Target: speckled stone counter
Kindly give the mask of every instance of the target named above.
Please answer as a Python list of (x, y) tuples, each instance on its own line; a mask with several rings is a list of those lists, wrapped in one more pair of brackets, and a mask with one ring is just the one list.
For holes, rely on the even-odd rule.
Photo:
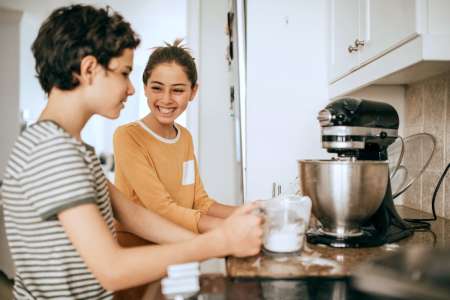
[[(278, 300), (315, 299), (322, 300), (335, 299), (358, 300), (362, 299), (367, 300), (396, 300), (365, 293), (354, 289), (348, 279), (338, 279), (316, 278), (288, 280), (282, 279), (271, 280), (258, 278), (246, 278), (234, 279), (217, 274), (205, 274), (200, 276), (200, 290), (196, 295), (187, 299), (208, 300)], [(161, 292), (160, 280), (144, 286), (139, 289), (130, 290), (115, 294), (114, 300), (163, 300), (167, 299)]]
[[(285, 278), (302, 278), (319, 277), (338, 278), (348, 276), (352, 274), (352, 270), (361, 263), (370, 259), (388, 254), (401, 248), (416, 245), (428, 245), (436, 247), (450, 247), (450, 220), (440, 218), (436, 221), (432, 222), (432, 232), (428, 231), (416, 232), (410, 237), (391, 244), (387, 244), (379, 247), (365, 248), (334, 248), (322, 245), (307, 244), (301, 254), (287, 255), (277, 255), (269, 254), (263, 251), (257, 256), (245, 258), (238, 258), (232, 257), (228, 258), (226, 264), (228, 276), (234, 277)], [(407, 218), (430, 218), (429, 214), (420, 211), (405, 207), (397, 207), (397, 210), (402, 217)]]
[[(284, 256), (270, 256), (263, 253), (257, 256), (248, 258), (227, 258), (227, 265), (228, 277), (215, 274), (203, 274), (200, 278), (200, 292), (191, 299), (218, 300), (236, 300), (243, 299), (247, 300), (312, 299), (338, 299), (393, 300), (392, 298), (377, 296), (361, 292), (355, 289), (349, 276), (354, 268), (364, 261), (390, 253), (404, 247), (419, 245), (425, 245), (450, 248), (450, 220), (440, 218), (431, 224), (433, 232), (415, 232), (414, 235), (397, 243), (374, 248), (342, 249), (313, 245), (308, 245), (306, 250), (300, 255)], [(116, 293), (114, 300), (160, 300), (167, 299), (162, 295), (160, 280), (145, 285)], [(398, 207), (399, 213), (406, 218), (429, 218), (428, 214), (404, 207)]]

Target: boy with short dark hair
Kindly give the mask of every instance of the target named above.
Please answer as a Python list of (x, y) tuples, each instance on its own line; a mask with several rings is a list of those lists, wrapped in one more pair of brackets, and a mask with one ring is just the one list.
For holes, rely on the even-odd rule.
[[(42, 87), (48, 95), (48, 102), (37, 123), (30, 126), (20, 135), (12, 151), (4, 178), (3, 195), (6, 232), (16, 269), (14, 296), (19, 299), (63, 298), (68, 299), (110, 299), (113, 291), (143, 284), (163, 276), (168, 265), (226, 255), (246, 256), (255, 254), (260, 250), (262, 232), (260, 218), (250, 213), (256, 205), (244, 206), (229, 218), (217, 229), (198, 236), (129, 201), (105, 178), (93, 148), (81, 141), (81, 130), (92, 115), (98, 114), (111, 119), (118, 117), (128, 96), (135, 92), (129, 78), (132, 67), (134, 49), (139, 45), (139, 39), (125, 20), (118, 14), (108, 9), (98, 9), (91, 6), (74, 5), (55, 10), (41, 27), (32, 48), (36, 61), (36, 71)], [(117, 244), (112, 213), (128, 231), (147, 240), (166, 245), (137, 247), (124, 249)]]

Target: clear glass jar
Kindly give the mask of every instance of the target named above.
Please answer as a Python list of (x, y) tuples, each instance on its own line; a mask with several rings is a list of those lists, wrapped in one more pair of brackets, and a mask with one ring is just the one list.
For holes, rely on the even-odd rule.
[(295, 252), (300, 251), (303, 247), (305, 233), (308, 227), (311, 210), (311, 201), (309, 197), (293, 195), (281, 195), (264, 202), (263, 206), (265, 213), (264, 244), (264, 248), (272, 252)]

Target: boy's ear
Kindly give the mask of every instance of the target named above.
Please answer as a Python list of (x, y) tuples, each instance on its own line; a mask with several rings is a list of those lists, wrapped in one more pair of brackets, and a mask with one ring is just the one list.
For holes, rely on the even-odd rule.
[(94, 56), (90, 55), (83, 57), (80, 64), (80, 72), (79, 77), (80, 83), (82, 83), (91, 84), (93, 80), (94, 74), (95, 76), (95, 71), (98, 65), (98, 61), (97, 60)]
[(197, 93), (198, 89), (198, 84), (196, 84), (192, 87), (192, 91), (191, 96), (189, 101), (192, 101), (195, 97)]

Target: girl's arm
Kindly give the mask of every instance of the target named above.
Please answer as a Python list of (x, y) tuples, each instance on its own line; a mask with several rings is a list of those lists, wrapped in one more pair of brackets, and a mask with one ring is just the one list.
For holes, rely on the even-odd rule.
[(159, 244), (171, 243), (194, 238), (196, 234), (173, 223), (150, 210), (142, 207), (134, 203), (125, 197), (113, 184), (109, 183), (109, 188), (112, 205), (115, 217), (127, 231), (132, 233), (142, 238)]
[[(57, 215), (69, 238), (90, 270), (105, 289), (113, 291), (144, 284), (164, 276), (168, 265), (202, 260), (210, 258), (228, 255), (243, 256), (254, 255), (259, 252), (262, 239), (261, 218), (250, 213), (257, 205), (247, 205), (240, 209), (215, 230), (175, 244), (146, 246), (130, 248), (121, 248), (109, 230), (96, 205), (89, 203), (66, 209)], [(155, 228), (154, 231), (173, 232), (173, 228), (156, 220), (153, 225), (159, 224), (160, 228)], [(151, 232), (150, 236), (158, 234)], [(121, 210), (120, 206), (115, 208)], [(125, 203), (130, 201), (120, 201)]]
[(198, 229), (200, 233), (203, 233), (211, 230), (218, 227), (219, 226), (224, 222), (224, 219), (216, 217), (211, 216), (206, 214), (202, 214), (198, 222)]
[(202, 215), (198, 223), (199, 232), (204, 232), (219, 225), (223, 219), (231, 215), (236, 208), (235, 206), (231, 206), (218, 203), (209, 197), (203, 186), (202, 181), (200, 177), (197, 159), (195, 159), (195, 191), (194, 208), (201, 211)]
[(209, 208), (206, 214), (202, 214), (199, 220), (198, 225), (198, 229), (200, 233), (206, 232), (215, 228), (219, 226), (223, 223), (224, 219), (231, 215), (238, 207), (225, 205), (215, 202), (209, 207)]
[(220, 218), (226, 218), (232, 214), (232, 213), (239, 207), (235, 206), (226, 205), (215, 202), (215, 203), (211, 205), (207, 212), (207, 215), (210, 216)]

